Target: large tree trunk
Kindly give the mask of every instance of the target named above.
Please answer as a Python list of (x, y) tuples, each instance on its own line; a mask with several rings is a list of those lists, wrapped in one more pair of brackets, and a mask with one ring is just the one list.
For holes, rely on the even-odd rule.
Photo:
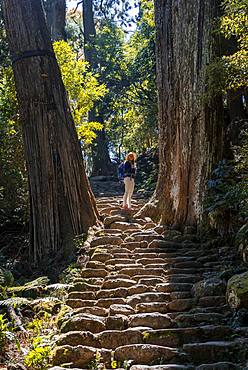
[[(95, 121), (103, 123), (103, 130), (96, 132), (97, 137), (92, 146), (92, 160), (93, 158), (92, 176), (105, 175), (110, 175), (114, 173), (114, 168), (112, 163), (110, 159), (104, 124), (103, 114), (97, 114), (94, 108), (89, 115), (89, 121)], [(93, 6), (93, 0), (83, 0), (83, 16), (84, 38), (84, 50), (85, 58), (89, 63), (93, 72), (96, 68), (97, 64), (97, 52), (95, 47), (96, 27), (95, 29)]]
[(51, 33), (51, 37), (52, 41), (54, 41), (65, 40), (66, 36), (65, 28), (66, 22), (66, 0), (47, 0), (46, 3), (46, 11), (48, 27), (49, 27)]
[(157, 36), (157, 79), (158, 85), (160, 165), (158, 183), (153, 197), (142, 211), (158, 219), (163, 223), (179, 225), (195, 225), (199, 220), (202, 210), (206, 181), (214, 163), (220, 159), (222, 152), (223, 130), (222, 126), (223, 118), (222, 100), (220, 96), (208, 104), (204, 101), (206, 74), (206, 67), (216, 54), (217, 50), (213, 34), (214, 20), (217, 14), (217, 0), (155, 0), (155, 13)]
[[(92, 145), (92, 171), (91, 176), (104, 176), (113, 175), (116, 171), (114, 166), (110, 159), (108, 147), (105, 130), (103, 128), (102, 130), (97, 132), (97, 136), (95, 140)], [(100, 115), (96, 120), (101, 123), (104, 124)]]
[(64, 254), (72, 245), (71, 241), (74, 236), (87, 231), (89, 227), (97, 222), (98, 215), (85, 172), (81, 150), (58, 65), (51, 44), (42, 6), (40, 0), (3, 0), (3, 10), (10, 51), (12, 56), (14, 72), (23, 130), (25, 154), (26, 158), (30, 189), (30, 196), (31, 254), (35, 262), (59, 253)]

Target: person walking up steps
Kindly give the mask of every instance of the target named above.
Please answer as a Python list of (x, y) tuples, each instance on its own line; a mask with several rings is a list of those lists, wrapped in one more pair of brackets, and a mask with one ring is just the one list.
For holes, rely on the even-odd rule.
[(135, 183), (135, 178), (136, 170), (135, 161), (136, 157), (135, 153), (131, 152), (126, 156), (126, 159), (124, 165), (124, 179), (125, 191), (123, 199), (123, 209), (127, 210), (132, 208), (131, 207), (131, 199), (133, 194)]

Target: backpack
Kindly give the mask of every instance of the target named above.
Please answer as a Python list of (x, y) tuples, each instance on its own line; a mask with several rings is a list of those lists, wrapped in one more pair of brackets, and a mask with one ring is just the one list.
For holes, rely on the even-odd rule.
[(119, 181), (124, 180), (124, 172), (125, 164), (123, 161), (118, 167), (118, 177)]

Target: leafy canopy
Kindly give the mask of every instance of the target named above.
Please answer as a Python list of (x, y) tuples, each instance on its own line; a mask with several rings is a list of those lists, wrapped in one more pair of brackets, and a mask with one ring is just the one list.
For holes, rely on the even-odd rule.
[(71, 46), (66, 41), (58, 41), (54, 43), (54, 49), (60, 68), (64, 84), (68, 94), (71, 109), (79, 137), (81, 139), (87, 144), (91, 143), (96, 136), (95, 131), (97, 130), (101, 130), (102, 126), (99, 122), (87, 122), (87, 114), (93, 107), (95, 102), (101, 99), (106, 94), (107, 90), (105, 84), (97, 82), (97, 76), (89, 71), (87, 62), (81, 59), (77, 59), (77, 54), (73, 51)]
[(238, 89), (247, 88), (248, 84), (248, 0), (223, 0), (223, 7), (224, 13), (220, 21), (220, 29), (222, 34), (229, 39), (234, 37), (237, 41), (237, 51), (231, 55), (225, 56), (224, 59), (228, 74), (227, 84), (227, 88), (236, 90)]

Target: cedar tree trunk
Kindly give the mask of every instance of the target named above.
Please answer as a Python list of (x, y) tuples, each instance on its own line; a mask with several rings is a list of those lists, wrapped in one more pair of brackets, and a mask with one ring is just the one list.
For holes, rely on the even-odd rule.
[(216, 0), (155, 0), (155, 14), (157, 37), (156, 43), (159, 116), (159, 139), (160, 163), (158, 183), (152, 199), (141, 211), (157, 219), (162, 223), (178, 225), (196, 225), (202, 212), (206, 181), (213, 165), (221, 158), (223, 137), (223, 110), (221, 96), (208, 103), (204, 100), (206, 73), (206, 67), (218, 52), (216, 42), (213, 36), (214, 19), (217, 15), (218, 4)]
[(72, 246), (71, 239), (76, 235), (87, 232), (88, 228), (97, 222), (97, 212), (94, 201), (85, 172), (81, 150), (58, 65), (53, 51), (49, 33), (46, 24), (43, 9), (40, 0), (3, 0), (4, 19), (12, 58), (24, 138), (24, 146), (29, 179), (30, 197), (31, 256), (35, 262), (45, 259), (54, 255), (67, 253)]
[(66, 26), (66, 0), (48, 0), (46, 4), (46, 11), (48, 27), (49, 27), (51, 33), (51, 37), (52, 41), (66, 40), (65, 24)]

